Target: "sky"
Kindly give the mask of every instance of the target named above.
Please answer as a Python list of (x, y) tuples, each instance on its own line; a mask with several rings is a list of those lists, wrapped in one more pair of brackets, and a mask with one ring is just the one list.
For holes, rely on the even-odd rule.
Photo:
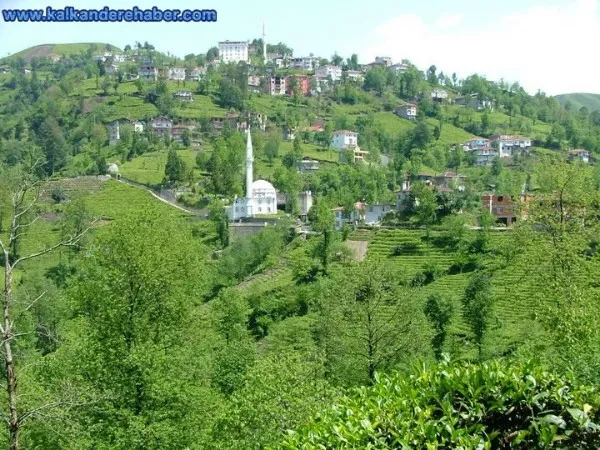
[(336, 52), (345, 58), (356, 52), (361, 63), (371, 62), (377, 56), (390, 56), (395, 61), (408, 59), (424, 71), (432, 64), (439, 70), (462, 77), (477, 73), (491, 79), (518, 82), (531, 93), (541, 90), (550, 95), (573, 92), (600, 92), (600, 60), (597, 56), (597, 46), (600, 40), (600, 0), (455, 0), (451, 2), (438, 0), (407, 1), (403, 0), (305, 0), (293, 2), (278, 0), (136, 0), (130, 3), (125, 0), (73, 0), (58, 2), (51, 0), (0, 0), (0, 9), (62, 7), (89, 8), (138, 8), (215, 9), (219, 19), (214, 23), (6, 23), (0, 18), (0, 58), (38, 44), (80, 42), (100, 42), (113, 44), (121, 48), (136, 41), (148, 41), (158, 49), (181, 57), (190, 53), (201, 54), (221, 40), (250, 40), (261, 37), (264, 21), (269, 43), (284, 42), (293, 49), (295, 57), (312, 54), (328, 58)]

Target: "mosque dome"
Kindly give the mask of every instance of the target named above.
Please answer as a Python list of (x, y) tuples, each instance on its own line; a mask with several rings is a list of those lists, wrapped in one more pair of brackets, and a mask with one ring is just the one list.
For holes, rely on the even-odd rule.
[(276, 191), (272, 184), (265, 180), (257, 180), (252, 183), (252, 197), (276, 197)]

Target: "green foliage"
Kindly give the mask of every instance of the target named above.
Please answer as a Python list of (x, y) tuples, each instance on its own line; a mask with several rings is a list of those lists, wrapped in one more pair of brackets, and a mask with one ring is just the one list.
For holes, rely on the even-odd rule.
[(472, 276), (462, 298), (463, 311), (462, 312), (464, 320), (469, 326), (473, 334), (480, 359), (482, 356), (484, 336), (490, 325), (491, 318), (494, 301), (491, 286), (490, 275), (485, 273), (475, 272)]
[(420, 369), (411, 376), (398, 375), (378, 377), (374, 386), (354, 390), (301, 429), (291, 432), (278, 448), (291, 449), (346, 448), (398, 449), (423, 448), (521, 448), (536, 449), (559, 448), (597, 448), (600, 444), (600, 399), (597, 392), (579, 385), (570, 378), (547, 372), (532, 363), (515, 366), (503, 361), (480, 364), (442, 364), (431, 369)]
[(171, 148), (168, 153), (166, 166), (165, 167), (165, 180), (171, 182), (182, 181), (186, 174), (186, 169), (184, 161), (178, 155), (174, 148)]
[(425, 304), (424, 311), (435, 331), (434, 335), (432, 338), (432, 346), (437, 360), (440, 360), (442, 356), (442, 352), (447, 333), (447, 328), (451, 320), (453, 313), (453, 305), (439, 294), (435, 293), (429, 296)]

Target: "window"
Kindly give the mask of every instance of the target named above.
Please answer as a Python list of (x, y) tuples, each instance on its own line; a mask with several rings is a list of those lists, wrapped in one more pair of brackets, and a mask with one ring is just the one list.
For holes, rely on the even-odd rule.
[(498, 202), (502, 202), (504, 200), (503, 196), (498, 196), (497, 200)]

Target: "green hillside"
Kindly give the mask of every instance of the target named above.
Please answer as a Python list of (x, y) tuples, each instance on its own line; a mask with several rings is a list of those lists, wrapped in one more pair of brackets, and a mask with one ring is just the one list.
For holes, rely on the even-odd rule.
[(568, 94), (562, 94), (555, 97), (561, 105), (566, 106), (569, 104), (575, 109), (578, 110), (582, 107), (586, 107), (591, 111), (600, 111), (600, 94), (586, 93), (572, 93)]
[(32, 58), (46, 56), (46, 57), (76, 54), (87, 51), (91, 47), (96, 47), (96, 52), (105, 51), (113, 51), (122, 52), (122, 50), (117, 47), (110, 44), (100, 43), (70, 43), (66, 44), (45, 44), (32, 47), (25, 49), (10, 56), (9, 58), (22, 58), (29, 62)]

